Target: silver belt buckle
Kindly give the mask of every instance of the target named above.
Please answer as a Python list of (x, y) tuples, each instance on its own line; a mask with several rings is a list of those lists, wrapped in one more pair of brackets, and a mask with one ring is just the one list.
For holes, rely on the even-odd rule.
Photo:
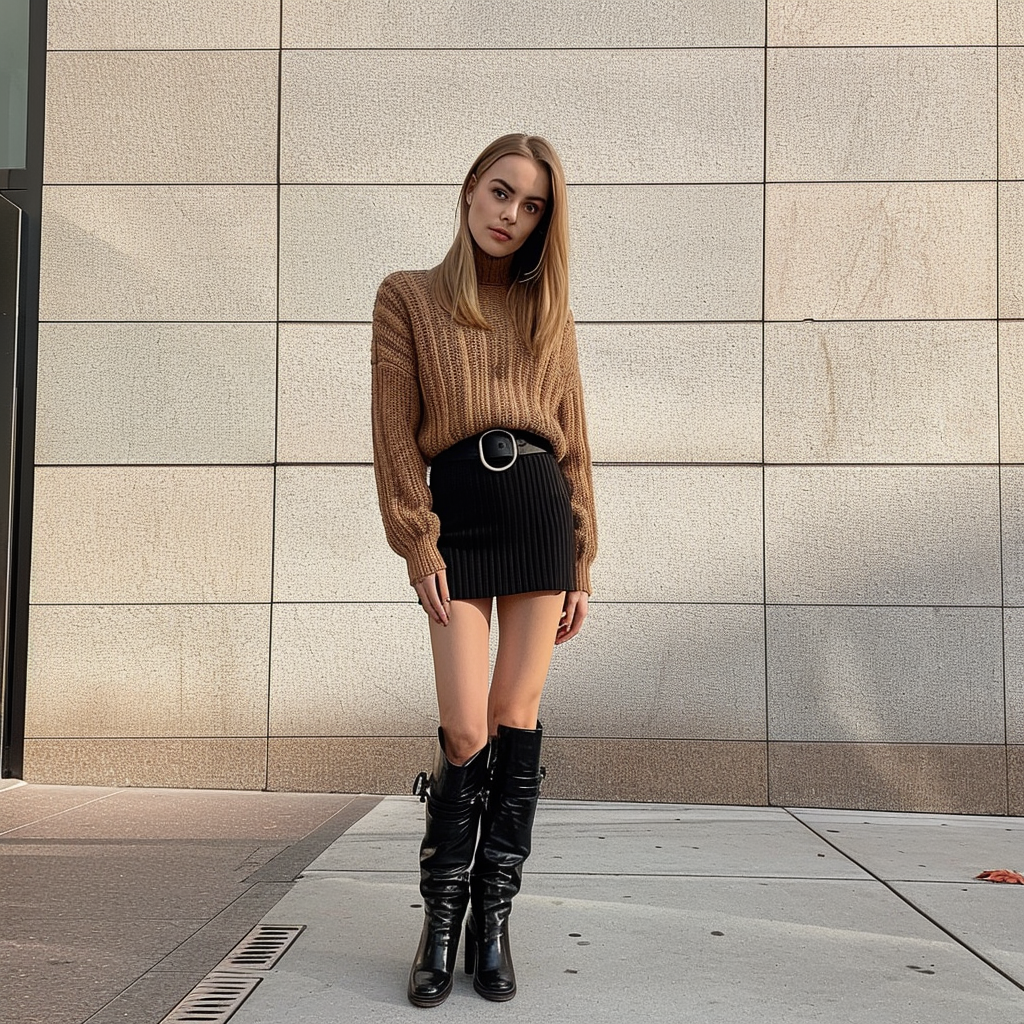
[[(486, 468), (494, 472), (501, 472), (510, 469), (515, 463), (518, 457), (518, 447), (514, 435), (509, 431), (501, 429), (492, 429), (481, 434), (478, 440), (478, 446), (480, 461)], [(484, 438), (493, 433), (502, 434), (508, 437), (511, 445), (512, 453), (512, 459), (507, 465), (498, 467), (491, 465), (487, 460), (484, 451)]]

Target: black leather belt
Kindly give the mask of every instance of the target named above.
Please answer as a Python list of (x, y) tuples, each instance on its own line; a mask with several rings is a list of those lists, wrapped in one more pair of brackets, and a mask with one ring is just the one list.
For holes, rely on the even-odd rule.
[(530, 433), (514, 432), (496, 428), (464, 439), (440, 453), (431, 460), (432, 464), (447, 461), (477, 459), (488, 469), (497, 472), (509, 469), (520, 455), (552, 453), (551, 445), (544, 437)]

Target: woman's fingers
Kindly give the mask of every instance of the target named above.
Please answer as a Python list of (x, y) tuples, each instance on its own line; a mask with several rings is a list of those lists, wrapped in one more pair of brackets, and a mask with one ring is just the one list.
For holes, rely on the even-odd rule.
[(441, 570), (437, 573), (431, 574), (417, 581), (414, 585), (422, 607), (430, 615), (440, 624), (447, 625), (448, 621), (448, 591), (445, 570)]
[(560, 644), (572, 638), (579, 632), (588, 611), (588, 595), (583, 591), (567, 592), (560, 623), (556, 636), (555, 643)]

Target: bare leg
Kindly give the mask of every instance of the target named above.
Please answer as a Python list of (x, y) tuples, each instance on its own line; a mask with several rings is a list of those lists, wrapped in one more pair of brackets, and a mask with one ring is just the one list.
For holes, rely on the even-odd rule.
[(499, 644), (487, 710), (487, 718), (490, 736), (496, 735), (498, 723), (520, 729), (536, 729), (539, 705), (550, 663), (565, 596), (563, 591), (539, 591), (498, 597), (497, 602), (499, 625)]
[(444, 733), (446, 755), (453, 764), (461, 765), (485, 746), (488, 740), (487, 706), (491, 599), (452, 600), (447, 625), (441, 625), (431, 618), (429, 622), (440, 722)]

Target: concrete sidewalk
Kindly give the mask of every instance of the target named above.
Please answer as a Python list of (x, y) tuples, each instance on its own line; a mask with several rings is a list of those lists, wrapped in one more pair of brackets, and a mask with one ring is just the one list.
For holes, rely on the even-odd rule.
[(511, 1004), (482, 1001), (461, 971), (451, 998), (439, 1009), (424, 1011), (407, 1004), (404, 985), (422, 919), (415, 870), (423, 807), (412, 798), (387, 798), (354, 825), (306, 869), (295, 886), (264, 919), (268, 923), (308, 927), (232, 1019), (232, 1024), (310, 1024), (439, 1020), (471, 1024), (514, 1017), (531, 1022), (692, 1022), (731, 1024), (930, 1022), (937, 1024), (1024, 1024), (1024, 887), (976, 882), (972, 877), (986, 868), (1024, 868), (1024, 819), (780, 809), (542, 802), (523, 890), (515, 905), (511, 928), (520, 992)]
[(841, 1024), (1024, 1024), (1024, 886), (977, 883), (972, 877), (986, 868), (1024, 869), (1024, 819), (764, 808), (540, 802), (533, 852), (511, 922), (520, 993), (511, 1004), (487, 1004), (460, 972), (452, 997), (441, 1008), (421, 1011), (407, 1004), (404, 985), (422, 920), (416, 866), (424, 809), (416, 799), (298, 794), (26, 786), (0, 792), (0, 1024), (157, 1024), (258, 921), (306, 928), (231, 1019), (231, 1024), (323, 1024), (332, 1022), (465, 1021), (594, 1022), (632, 1020), (734, 1024), (814, 1021)]

